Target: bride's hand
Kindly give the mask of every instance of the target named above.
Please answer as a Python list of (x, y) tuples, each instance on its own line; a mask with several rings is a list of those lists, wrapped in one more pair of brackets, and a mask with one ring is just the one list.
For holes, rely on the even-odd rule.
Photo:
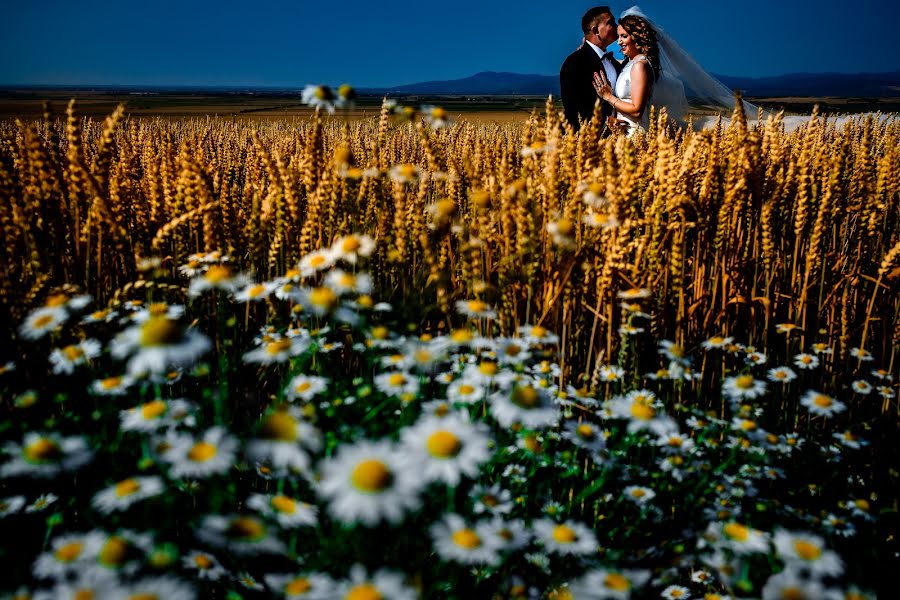
[(604, 75), (594, 72), (593, 85), (599, 97), (607, 102), (612, 95), (612, 90), (609, 82)]

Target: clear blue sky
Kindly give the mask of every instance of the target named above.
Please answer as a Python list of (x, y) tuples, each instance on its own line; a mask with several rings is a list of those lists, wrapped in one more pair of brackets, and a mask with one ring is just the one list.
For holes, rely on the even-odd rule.
[[(0, 0), (0, 84), (242, 85), (298, 87), (308, 83), (350, 83), (359, 87), (459, 78), (487, 70), (555, 75), (563, 59), (580, 42), (580, 17), (592, 2), (531, 0), (497, 3), (486, 0), (434, 3), (425, 1), (289, 0), (248, 1), (226, 0)], [(644, 11), (677, 38), (709, 71), (727, 75), (762, 76), (796, 72), (874, 72), (900, 69), (900, 3), (895, 0), (748, 0), (720, 2), (646, 0), (639, 3)], [(616, 15), (632, 3), (611, 4)]]

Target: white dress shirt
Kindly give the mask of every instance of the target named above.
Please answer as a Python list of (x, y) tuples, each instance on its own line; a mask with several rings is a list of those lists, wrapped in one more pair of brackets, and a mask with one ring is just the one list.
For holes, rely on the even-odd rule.
[(597, 54), (601, 58), (605, 73), (613, 89), (615, 89), (617, 76), (616, 70), (610, 57), (604, 58), (604, 50), (598, 46), (586, 40), (586, 42)]

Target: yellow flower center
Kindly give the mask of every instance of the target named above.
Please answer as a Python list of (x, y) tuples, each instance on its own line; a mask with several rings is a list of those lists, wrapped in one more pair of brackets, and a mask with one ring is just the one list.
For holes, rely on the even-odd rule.
[(367, 459), (359, 462), (353, 470), (351, 474), (351, 483), (360, 491), (369, 494), (381, 493), (393, 484), (393, 474), (388, 466), (380, 460), (376, 459)]
[(807, 596), (806, 595), (801, 588), (793, 587), (785, 587), (781, 592), (783, 600), (806, 600)]
[(578, 436), (584, 439), (589, 440), (594, 439), (595, 435), (594, 429), (589, 424), (583, 423), (577, 427), (576, 432)]
[(79, 542), (71, 542), (60, 547), (55, 551), (54, 555), (57, 560), (64, 563), (70, 563), (79, 558), (83, 550), (83, 543)]
[(487, 361), (479, 363), (479, 371), (484, 375), (490, 377), (495, 376), (498, 372), (499, 369), (497, 363)]
[(271, 500), (271, 506), (277, 511), (282, 513), (291, 514), (296, 513), (297, 503), (293, 498), (281, 495), (276, 495)]
[(480, 547), (482, 545), (482, 541), (476, 532), (468, 528), (463, 528), (453, 532), (452, 537), (453, 543), (462, 548), (470, 550)]
[(315, 288), (309, 293), (309, 301), (313, 306), (328, 309), (335, 305), (338, 300), (338, 296), (329, 288), (324, 286)]
[(217, 447), (213, 444), (202, 441), (194, 444), (187, 455), (190, 460), (194, 462), (207, 462), (216, 456), (217, 452)]
[(574, 230), (574, 224), (570, 219), (566, 218), (562, 218), (556, 222), (556, 228), (558, 233), (562, 235), (570, 235)]
[[(342, 244), (342, 250), (346, 253), (353, 253), (357, 251), (361, 248), (362, 244), (359, 238), (354, 236), (350, 236), (345, 239)], [(413, 171), (414, 173), (414, 166)]]
[(275, 411), (267, 417), (262, 427), (262, 430), (266, 438), (273, 440), (284, 441), (295, 441), (298, 435), (297, 428), (297, 421), (286, 411)]
[(214, 265), (209, 267), (204, 276), (207, 281), (208, 282), (213, 285), (220, 284), (231, 278), (231, 271), (229, 267), (222, 265)]
[(209, 556), (203, 554), (199, 554), (194, 557), (194, 564), (200, 569), (205, 570), (211, 568), (213, 565), (213, 563)]
[(822, 550), (816, 543), (805, 540), (796, 540), (793, 545), (796, 552), (803, 560), (812, 561), (819, 559), (822, 554)]
[(656, 412), (652, 406), (651, 407), (647, 401), (641, 401), (639, 400), (632, 403), (630, 410), (631, 417), (641, 420), (652, 420), (655, 416)]
[(802, 363), (807, 364), (808, 364), (812, 363), (813, 359), (814, 358), (810, 355), (803, 355), (800, 359)]
[(114, 488), (116, 497), (126, 497), (135, 493), (141, 489), (140, 483), (136, 480), (132, 478), (128, 478), (117, 483)]
[(819, 394), (814, 397), (813, 402), (819, 407), (824, 408), (828, 408), (832, 406), (833, 400), (829, 397), (823, 394)]
[(369, 583), (354, 586), (345, 596), (343, 600), (384, 600), (384, 596), (380, 592), (375, 586)]
[(101, 563), (110, 566), (117, 566), (124, 563), (128, 554), (129, 548), (129, 544), (124, 538), (117, 536), (112, 536), (106, 542), (99, 553), (98, 558)]
[(605, 578), (603, 583), (605, 587), (617, 591), (628, 591), (631, 587), (629, 580), (624, 576), (618, 573), (609, 573)]
[(115, 377), (105, 378), (100, 381), (100, 387), (106, 390), (113, 389), (121, 385), (122, 377)]
[(274, 356), (287, 351), (292, 347), (292, 342), (290, 338), (286, 338), (270, 342), (266, 346), (266, 350), (267, 354)]
[(249, 298), (254, 298), (258, 297), (265, 291), (266, 287), (261, 284), (257, 284), (248, 289), (247, 294)]
[(467, 329), (457, 329), (452, 332), (450, 336), (451, 340), (455, 343), (468, 343), (473, 339), (473, 335), (471, 331)]
[(461, 395), (467, 395), (472, 394), (475, 390), (476, 389), (472, 386), (467, 384), (464, 384), (459, 386), (458, 391)]
[(858, 499), (854, 501), (855, 506), (861, 510), (868, 512), (870, 509), (870, 505), (868, 501), (864, 499)]
[(73, 345), (69, 345), (62, 349), (62, 352), (69, 361), (73, 362), (81, 358), (84, 354), (83, 350), (78, 346)]
[(478, 300), (471, 300), (467, 302), (467, 308), (470, 312), (475, 313), (482, 312), (488, 308), (488, 305), (482, 301)]
[(53, 317), (50, 315), (42, 315), (36, 319), (33, 323), (34, 328), (38, 329), (42, 329), (46, 327), (53, 321)]
[(538, 390), (532, 386), (528, 385), (526, 386), (517, 386), (513, 389), (512, 396), (512, 402), (521, 408), (528, 409), (532, 409), (538, 406), (540, 402), (540, 396)]
[(251, 541), (255, 541), (264, 537), (266, 532), (263, 524), (258, 520), (248, 517), (237, 517), (230, 522), (227, 529), (227, 535), (232, 538), (240, 540)]
[(428, 437), (426, 443), (427, 450), (433, 457), (443, 459), (451, 458), (459, 454), (462, 448), (462, 442), (454, 433), (445, 430), (441, 430), (435, 432)]
[(24, 447), (24, 455), (26, 459), (31, 462), (45, 462), (59, 460), (62, 456), (62, 448), (54, 441), (47, 438), (41, 438)]
[(737, 523), (732, 522), (724, 526), (723, 531), (729, 538), (742, 542), (746, 542), (749, 538), (750, 531), (747, 527)]
[(735, 385), (740, 389), (749, 389), (753, 387), (754, 382), (754, 378), (750, 375), (743, 375), (738, 377), (735, 381)]
[(89, 589), (78, 589), (73, 596), (73, 600), (93, 600), (95, 595), (93, 591)]
[(391, 386), (398, 387), (404, 385), (407, 381), (406, 377), (401, 373), (393, 373), (388, 379), (388, 381)]
[(140, 344), (147, 347), (170, 345), (178, 342), (181, 338), (181, 332), (177, 323), (170, 319), (163, 317), (152, 317), (141, 327), (140, 338)]
[(552, 537), (557, 543), (564, 544), (572, 543), (577, 540), (577, 533), (571, 528), (565, 525), (557, 525), (552, 532)]
[(143, 418), (148, 420), (157, 418), (164, 414), (167, 409), (167, 405), (163, 400), (158, 399), (150, 402), (146, 403), (141, 406), (141, 414)]
[(284, 593), (287, 595), (298, 595), (308, 593), (312, 588), (312, 586), (308, 579), (300, 577), (293, 580), (286, 584), (284, 588)]

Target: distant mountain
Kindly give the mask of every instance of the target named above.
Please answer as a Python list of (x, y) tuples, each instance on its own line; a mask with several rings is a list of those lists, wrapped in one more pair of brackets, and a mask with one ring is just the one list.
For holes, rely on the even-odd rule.
[[(802, 73), (760, 78), (737, 77), (724, 75), (716, 75), (723, 83), (752, 97), (818, 96), (864, 97), (900, 97), (900, 71), (883, 73), (864, 73), (850, 74), (828, 73)], [(527, 95), (545, 96), (551, 94), (559, 96), (559, 81), (557, 75), (542, 75), (487, 71), (458, 80), (431, 81), (388, 87), (359, 90), (365, 93), (395, 95)]]

